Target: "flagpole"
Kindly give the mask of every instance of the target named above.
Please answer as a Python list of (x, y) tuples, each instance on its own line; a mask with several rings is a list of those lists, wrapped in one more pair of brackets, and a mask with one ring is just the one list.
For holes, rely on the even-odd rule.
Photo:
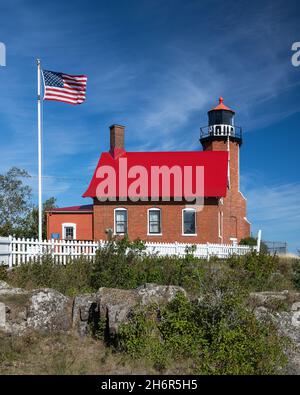
[(42, 131), (41, 108), (41, 64), (40, 59), (37, 59), (37, 80), (38, 88), (37, 86), (38, 116), (38, 236), (40, 243), (42, 240)]

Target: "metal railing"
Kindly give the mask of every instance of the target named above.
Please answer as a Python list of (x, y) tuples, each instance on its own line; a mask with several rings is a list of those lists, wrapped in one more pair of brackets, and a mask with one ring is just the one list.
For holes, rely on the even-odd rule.
[(287, 242), (273, 241), (267, 241), (263, 240), (263, 243), (267, 246), (269, 254), (270, 253), (275, 254), (275, 253), (280, 254), (287, 254)]
[(202, 127), (200, 127), (200, 137), (201, 139), (209, 137), (231, 137), (242, 140), (242, 128), (238, 126), (227, 125), (223, 124), (218, 124), (220, 125), (214, 125)]

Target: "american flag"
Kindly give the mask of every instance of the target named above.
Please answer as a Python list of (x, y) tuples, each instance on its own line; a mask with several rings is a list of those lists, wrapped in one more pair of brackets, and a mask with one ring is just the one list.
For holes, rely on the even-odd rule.
[(55, 72), (46, 70), (42, 70), (42, 72), (44, 83), (44, 100), (51, 100), (60, 101), (68, 103), (75, 104), (74, 105), (83, 103), (86, 97), (86, 92), (87, 76), (83, 75), (70, 75), (58, 72)]

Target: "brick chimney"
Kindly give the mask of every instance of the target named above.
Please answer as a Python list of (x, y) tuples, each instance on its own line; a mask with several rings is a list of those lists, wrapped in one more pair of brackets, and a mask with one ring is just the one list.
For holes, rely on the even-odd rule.
[(124, 135), (125, 127), (120, 125), (113, 124), (110, 128), (110, 152), (112, 156), (116, 159), (117, 158), (125, 152), (124, 145)]

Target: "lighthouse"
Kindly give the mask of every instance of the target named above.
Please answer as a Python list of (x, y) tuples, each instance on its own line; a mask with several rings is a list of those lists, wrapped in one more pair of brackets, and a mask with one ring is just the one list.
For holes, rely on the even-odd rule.
[(234, 110), (226, 105), (223, 98), (220, 96), (218, 105), (208, 111), (208, 125), (200, 128), (200, 141), (204, 151), (228, 151), (228, 188), (226, 197), (219, 200), (219, 217), (218, 221), (219, 233), (219, 241), (225, 243), (229, 243), (235, 240), (239, 240), (246, 234), (250, 235), (250, 224), (246, 217), (246, 200), (240, 190), (240, 148), (243, 141), (242, 128), (236, 125), (235, 118), (236, 114)]
[(242, 144), (242, 128), (235, 125), (235, 111), (226, 105), (224, 104), (224, 100), (221, 96), (219, 99), (219, 104), (215, 107), (208, 111), (208, 125), (200, 128), (200, 141), (204, 150), (224, 151), (224, 150), (228, 151), (228, 188), (239, 191), (239, 155), (240, 147)]

